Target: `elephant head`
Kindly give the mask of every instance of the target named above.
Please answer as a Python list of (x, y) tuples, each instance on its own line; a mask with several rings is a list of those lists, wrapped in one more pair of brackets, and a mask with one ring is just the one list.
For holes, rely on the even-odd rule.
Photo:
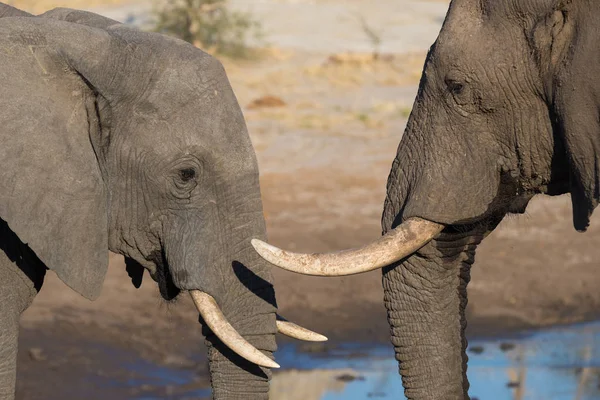
[(91, 300), (98, 298), (108, 265), (108, 250), (125, 255), (128, 271), (136, 286), (140, 284), (144, 267), (157, 282), (162, 296), (169, 301), (183, 291), (189, 291), (201, 315), (208, 347), (213, 390), (215, 399), (268, 399), (269, 368), (279, 366), (272, 360), (277, 330), (295, 337), (312, 340), (326, 339), (278, 318), (270, 266), (251, 249), (250, 238), (266, 238), (256, 159), (240, 107), (220, 62), (184, 41), (153, 33), (142, 32), (97, 15), (66, 9), (56, 9), (37, 18), (0, 4), (0, 75), (3, 83), (0, 89), (0, 161), (0, 216), (23, 243), (27, 243), (42, 262), (70, 287)]
[(600, 65), (598, 57), (600, 3), (588, 0), (453, 0), (438, 38), (428, 53), (414, 106), (389, 176), (382, 221), (384, 237), (362, 248), (331, 254), (309, 255), (289, 253), (257, 241), (253, 242), (257, 251), (272, 263), (295, 272), (330, 276), (356, 273), (383, 267), (384, 299), (394, 347), (407, 397), (411, 399), (446, 400), (467, 398), (465, 319), (466, 290), (477, 245), (508, 213), (522, 213), (530, 199), (537, 194), (557, 195), (571, 193), (574, 225), (577, 230), (585, 230), (600, 197), (600, 122)]

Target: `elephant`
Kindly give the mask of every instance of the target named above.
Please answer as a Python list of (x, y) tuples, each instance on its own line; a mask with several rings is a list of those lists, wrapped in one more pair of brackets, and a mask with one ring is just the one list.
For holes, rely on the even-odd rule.
[(506, 215), (523, 213), (534, 195), (571, 195), (573, 227), (583, 233), (600, 198), (600, 64), (598, 60), (600, 37), (600, 3), (592, 0), (452, 0), (438, 37), (428, 52), (415, 101), (389, 174), (382, 218), (383, 237), (360, 248), (325, 254), (297, 254), (271, 246), (258, 239), (252, 242), (256, 249), (266, 260), (287, 270), (311, 275), (340, 276), (381, 268), (384, 299), (393, 344), (406, 398), (414, 400), (445, 400), (468, 399), (466, 322), (467, 288), (477, 247)]
[(109, 250), (125, 257), (127, 271), (135, 287), (139, 287), (145, 269), (157, 283), (161, 295), (167, 302), (188, 291), (198, 309), (207, 347), (214, 399), (268, 399), (270, 368), (280, 367), (273, 361), (276, 331), (302, 340), (327, 340), (278, 316), (270, 265), (257, 255), (249, 242), (253, 238), (266, 239), (257, 162), (243, 114), (220, 61), (186, 42), (156, 33), (144, 32), (93, 13), (60, 8), (36, 17), (0, 2), (0, 143), (0, 299), (0, 399), (14, 399), (19, 317), (41, 289), (47, 269), (53, 271), (69, 287), (91, 301), (99, 297), (107, 267)]

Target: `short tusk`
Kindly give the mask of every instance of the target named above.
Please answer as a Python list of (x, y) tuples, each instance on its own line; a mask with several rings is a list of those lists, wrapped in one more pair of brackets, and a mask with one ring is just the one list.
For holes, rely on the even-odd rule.
[(213, 297), (201, 291), (193, 290), (189, 292), (202, 317), (208, 326), (219, 339), (228, 347), (240, 356), (249, 361), (261, 366), (271, 368), (280, 368), (280, 366), (244, 339), (227, 320)]
[(302, 327), (298, 325), (288, 321), (284, 318), (277, 314), (277, 326), (279, 333), (297, 339), (304, 341), (315, 342), (321, 342), (329, 340), (327, 337)]
[(256, 251), (267, 261), (283, 269), (301, 274), (319, 276), (343, 276), (357, 274), (385, 267), (414, 253), (441, 232), (445, 226), (419, 218), (410, 218), (396, 228), (392, 230), (378, 240), (360, 248), (331, 253), (317, 254), (305, 254), (288, 252), (256, 239), (252, 239), (252, 244)]

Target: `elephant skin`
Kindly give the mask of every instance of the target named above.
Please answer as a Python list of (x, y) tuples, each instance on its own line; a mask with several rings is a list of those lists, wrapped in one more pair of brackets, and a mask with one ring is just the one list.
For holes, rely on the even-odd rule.
[[(199, 290), (213, 297), (230, 323), (245, 339), (270, 358), (276, 349), (276, 304), (270, 268), (250, 247), (250, 238), (266, 238), (256, 158), (240, 108), (221, 63), (188, 43), (159, 34), (142, 32), (93, 13), (57, 8), (37, 18), (0, 2), (0, 158), (2, 165), (0, 172), (0, 293), (5, 302), (0, 317), (0, 399), (14, 398), (14, 377), (19, 315), (29, 304), (41, 286), (46, 267), (56, 273), (63, 282), (89, 300), (99, 297), (108, 262), (108, 250), (124, 255), (133, 284), (139, 287), (144, 268), (158, 283), (162, 297), (170, 301), (182, 291)], [(203, 323), (208, 349), (214, 399), (268, 399), (269, 369), (256, 366), (234, 354)], [(18, 251), (27, 256), (10, 257)]]
[(382, 219), (383, 237), (362, 247), (328, 254), (305, 254), (286, 251), (257, 240), (252, 242), (258, 253), (274, 265), (296, 273), (319, 276), (345, 276), (383, 268), (384, 301), (406, 397), (412, 400), (468, 400), (466, 321), (467, 287), (477, 247), (498, 225), (506, 215), (523, 213), (534, 195), (571, 195), (574, 229), (584, 232), (600, 199), (600, 63), (597, 59), (600, 40), (600, 3), (589, 0), (452, 0), (438, 38), (428, 52), (415, 102), (389, 175)]
[(438, 38), (428, 53), (415, 103), (388, 179), (382, 224), (384, 234), (410, 218), (418, 217), (444, 225), (443, 232), (414, 254), (383, 270), (384, 297), (395, 351), (407, 398), (414, 400), (468, 400), (466, 322), (467, 286), (477, 246), (508, 213), (523, 213), (532, 196), (571, 194), (574, 228), (584, 232), (600, 197), (600, 152), (600, 64), (598, 60), (600, 37), (600, 3), (592, 1), (527, 0), (453, 0)]

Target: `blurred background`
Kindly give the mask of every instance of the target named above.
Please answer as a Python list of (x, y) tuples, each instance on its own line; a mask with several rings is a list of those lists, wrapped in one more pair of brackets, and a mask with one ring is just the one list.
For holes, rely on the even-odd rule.
[[(147, 30), (156, 30), (182, 38), (217, 56), (224, 64), (244, 112), (259, 161), (264, 206), (271, 243), (288, 249), (315, 252), (353, 247), (378, 237), (388, 172), (412, 106), (426, 52), (438, 34), (450, 1), (446, 0), (189, 0), (162, 2), (110, 0), (10, 0), (6, 3), (37, 14), (58, 6), (90, 10)], [(524, 216), (510, 217), (480, 246), (469, 289), (469, 373), (473, 400), (531, 399), (600, 399), (600, 326), (594, 323), (600, 306), (600, 272), (598, 268), (600, 231), (598, 212), (587, 234), (573, 231), (569, 197), (540, 197), (533, 200)], [(161, 300), (155, 283), (148, 276), (138, 291), (129, 282), (122, 257), (113, 255), (101, 298), (93, 304), (71, 291), (51, 272), (33, 306), (24, 314), (19, 359), (18, 399), (201, 399), (210, 397), (203, 340), (194, 307), (186, 296), (169, 305)], [(325, 345), (301, 345), (281, 338), (277, 359), (283, 368), (275, 373), (271, 394), (273, 400), (401, 399), (402, 388), (389, 339), (379, 272), (344, 278), (310, 278), (275, 270), (277, 298), (281, 312), (292, 320), (331, 337)]]

